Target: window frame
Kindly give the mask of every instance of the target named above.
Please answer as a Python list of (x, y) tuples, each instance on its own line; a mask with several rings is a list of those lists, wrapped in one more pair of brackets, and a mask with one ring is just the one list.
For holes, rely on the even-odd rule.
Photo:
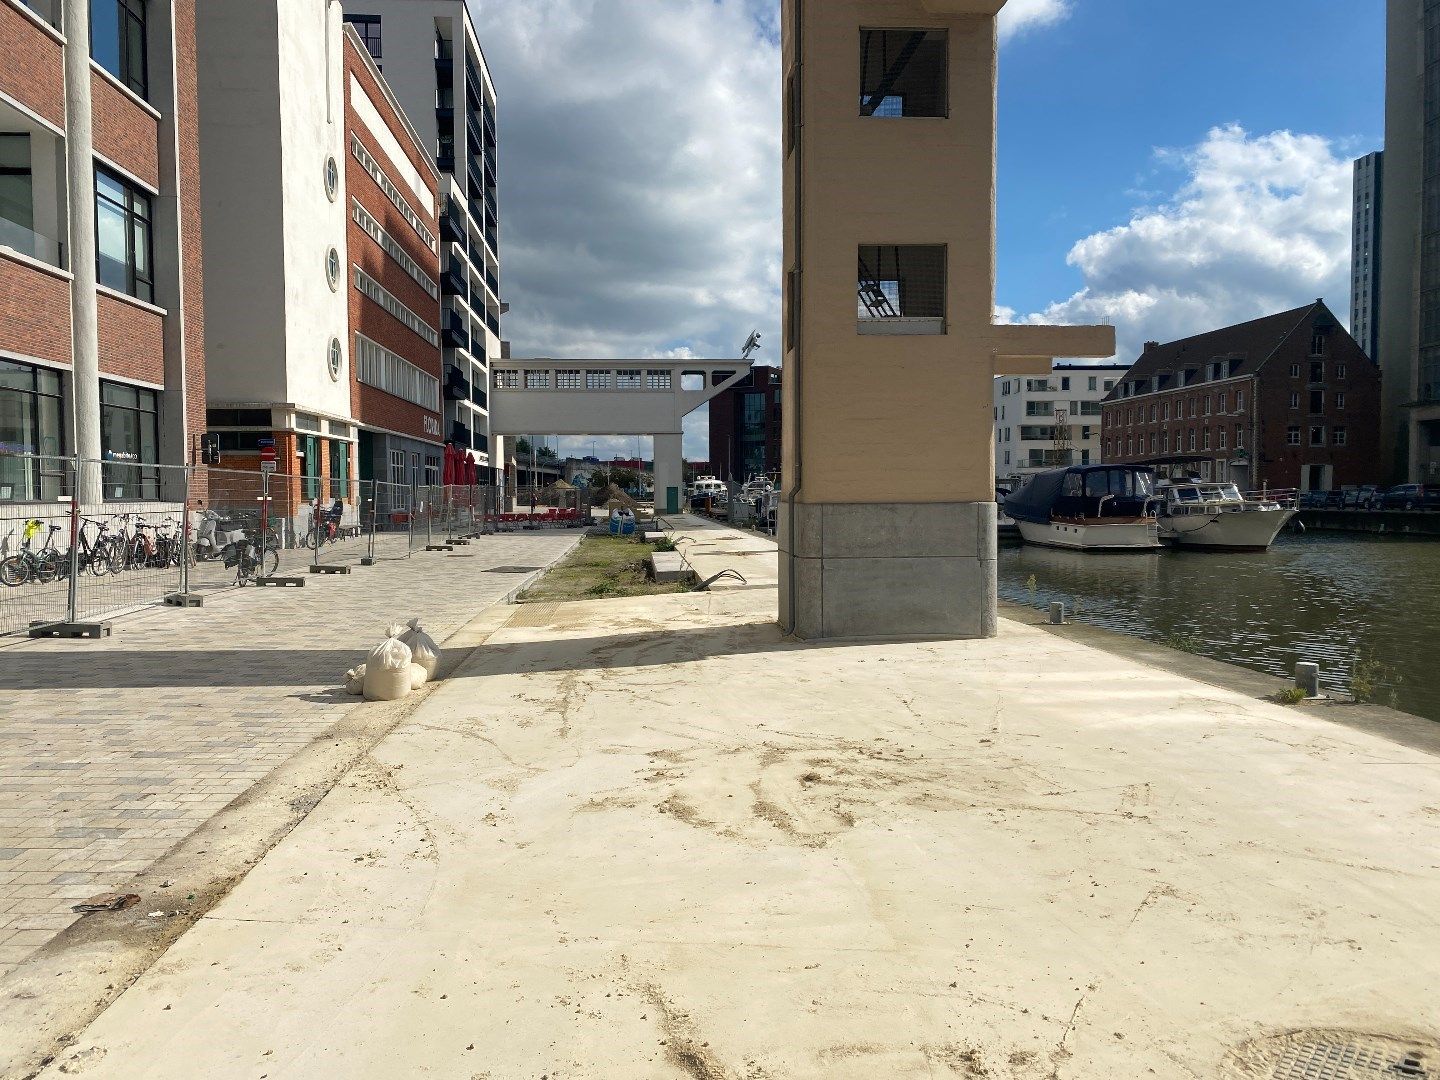
[[(95, 186), (96, 216), (95, 231), (97, 278), (100, 284), (148, 303), (154, 304), (154, 212), (152, 195), (116, 172), (97, 164), (95, 168)], [(118, 213), (123, 220), (126, 248), (124, 267), (125, 273), (124, 287), (120, 288), (105, 279), (101, 239), (101, 204), (112, 214)], [(142, 233), (145, 247), (144, 258), (148, 273), (141, 274), (137, 260), (137, 225)], [(103, 190), (102, 179), (121, 189), (123, 200), (119, 202)]]
[[(916, 120), (943, 120), (951, 117), (951, 55), (949, 30), (941, 27), (861, 26), (859, 30), (858, 107), (860, 119)], [(905, 108), (908, 98), (915, 96), (907, 93), (893, 93), (896, 79), (892, 79), (889, 85), (878, 85), (874, 92), (867, 95), (865, 83), (868, 66), (868, 50), (873, 40), (871, 35), (921, 35), (923, 39), (938, 40), (941, 48), (941, 60), (937, 83), (933, 89), (939, 103), (937, 112), (907, 113)], [(898, 99), (902, 107), (899, 113), (879, 111), (889, 103)]]
[[(107, 501), (118, 500), (155, 499), (159, 498), (159, 419), (162, 402), (161, 392), (151, 388), (102, 378), (100, 382), (100, 434), (102, 442), (102, 498)], [(108, 419), (117, 413), (132, 417), (136, 437), (133, 460), (113, 455), (129, 453), (129, 448), (118, 449), (108, 444)], [(106, 399), (117, 392), (133, 394), (135, 404)], [(150, 438), (151, 459), (146, 458), (146, 433)]]
[[(95, 63), (141, 99), (148, 102), (149, 71), (148, 66), (148, 19), (147, 0), (92, 0), (89, 31), (89, 56)], [(96, 54), (95, 45), (96, 18), (95, 7), (100, 3), (113, 6), (116, 14), (116, 65), (119, 70), (113, 70)], [(134, 55), (136, 41), (132, 34), (138, 26), (138, 57)]]

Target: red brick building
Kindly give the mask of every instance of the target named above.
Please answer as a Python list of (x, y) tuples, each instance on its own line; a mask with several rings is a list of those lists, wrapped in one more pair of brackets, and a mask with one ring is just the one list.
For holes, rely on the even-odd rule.
[(709, 432), (710, 462), (716, 476), (723, 480), (734, 480), (742, 483), (757, 475), (768, 476), (778, 481), (781, 459), (781, 369), (773, 367), (756, 366), (750, 375), (735, 386), (717, 395), (709, 402)]
[[(83, 457), (108, 462), (103, 488), (105, 498), (153, 497), (161, 494), (161, 465), (193, 462), (204, 423), (206, 390), (194, 0), (92, 0), (89, 27), (65, 27), (61, 0), (0, 0), (0, 35), (6, 58), (0, 69), (0, 449), (15, 454)], [(51, 500), (65, 489), (62, 471), (43, 461), (13, 457), (0, 461), (0, 501)], [(67, 66), (67, 50), (86, 50)], [(99, 485), (80, 494), (99, 498)]]
[(1380, 371), (1322, 301), (1314, 304), (1167, 344), (1151, 342), (1102, 404), (1102, 456), (1107, 463), (1181, 463), (1204, 478), (1234, 482), (1249, 490), (1276, 489), (1327, 490), (1382, 481), (1379, 450)]

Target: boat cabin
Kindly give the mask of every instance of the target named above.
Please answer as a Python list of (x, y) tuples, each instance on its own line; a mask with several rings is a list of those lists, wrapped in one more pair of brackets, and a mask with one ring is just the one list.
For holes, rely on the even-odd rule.
[(1055, 521), (1083, 522), (1098, 520), (1133, 520), (1152, 516), (1152, 504), (1156, 501), (1154, 469), (1125, 465), (1091, 465), (1052, 470), (1038, 474), (1022, 489), (1006, 499), (1005, 507), (1010, 516), (1018, 521), (1044, 522)]

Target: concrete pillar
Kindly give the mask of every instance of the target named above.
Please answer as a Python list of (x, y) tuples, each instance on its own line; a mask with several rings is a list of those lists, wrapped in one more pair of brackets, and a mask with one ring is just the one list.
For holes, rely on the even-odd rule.
[(655, 509), (656, 514), (671, 514), (680, 512), (682, 506), (684, 486), (683, 476), (682, 433), (653, 435), (654, 451)]
[[(73, 278), (71, 294), (72, 314), (72, 403), (75, 435), (73, 452), (84, 460), (97, 461), (101, 458), (95, 190), (92, 133), (91, 76), (88, 42), (90, 21), (89, 0), (63, 0), (63, 23), (67, 41), (64, 53), (69, 264)], [(101, 477), (98, 465), (83, 465), (76, 494), (84, 502), (99, 502), (101, 497)]]
[(491, 470), (494, 474), (494, 482), (503, 486), (504, 478), (504, 466), (507, 459), (507, 441), (505, 436), (493, 434), (488, 434), (488, 451)]

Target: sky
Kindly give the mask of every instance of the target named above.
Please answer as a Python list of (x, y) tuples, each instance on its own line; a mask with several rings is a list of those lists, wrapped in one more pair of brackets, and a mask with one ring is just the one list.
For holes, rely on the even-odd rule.
[[(1343, 320), (1349, 312), (1350, 161), (1383, 145), (1384, 0), (1212, 0), (1201, 6), (1162, 0), (1008, 0), (1001, 24), (997, 318), (1003, 321), (1114, 323), (1122, 361), (1134, 360), (1145, 340), (1169, 340), (1324, 298)], [(469, 0), (499, 95), (502, 293), (511, 308), (503, 327), (515, 357), (733, 357), (752, 329), (763, 333), (760, 362), (776, 363), (780, 331), (780, 73), (777, 0)], [(687, 422), (686, 456), (708, 457), (703, 410)], [(598, 440), (600, 456), (634, 453), (634, 440)], [(589, 454), (592, 440), (566, 440), (560, 451)]]

